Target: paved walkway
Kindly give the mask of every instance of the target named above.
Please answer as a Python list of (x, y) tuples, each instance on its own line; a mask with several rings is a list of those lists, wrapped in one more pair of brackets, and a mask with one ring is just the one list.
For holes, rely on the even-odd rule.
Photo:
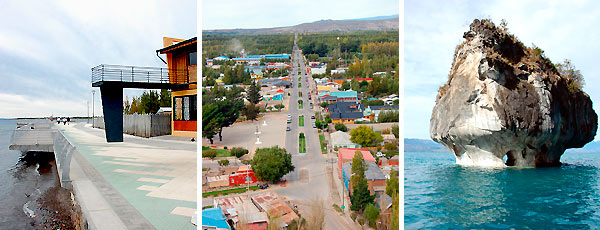
[[(211, 145), (209, 140), (205, 138), (201, 139), (204, 147), (210, 145), (219, 148), (226, 146), (230, 149), (233, 147), (242, 147), (248, 149), (252, 156), (256, 148), (263, 148), (275, 146), (283, 147), (286, 133), (286, 130), (287, 113), (283, 112), (268, 113), (263, 115), (259, 120), (250, 122), (251, 121), (240, 122), (236, 123), (229, 127), (224, 127), (222, 133), (223, 141), (219, 141), (218, 134), (213, 139), (213, 144)], [(261, 144), (256, 144), (258, 135)], [(258, 127), (260, 134), (255, 134), (258, 125)], [(266, 125), (264, 125), (266, 120)]]
[[(86, 208), (99, 215), (106, 215), (108, 219), (120, 218), (121, 223), (102, 223), (111, 229), (176, 229), (197, 229), (190, 221), (196, 209), (196, 156), (196, 143), (184, 138), (172, 137), (142, 138), (126, 135), (123, 143), (107, 143), (105, 139), (104, 130), (94, 129), (84, 123), (72, 123), (68, 126), (57, 125), (80, 153), (73, 156), (74, 160), (71, 165), (73, 181), (83, 188), (80, 195)], [(77, 178), (86, 176), (90, 179), (82, 180)]]

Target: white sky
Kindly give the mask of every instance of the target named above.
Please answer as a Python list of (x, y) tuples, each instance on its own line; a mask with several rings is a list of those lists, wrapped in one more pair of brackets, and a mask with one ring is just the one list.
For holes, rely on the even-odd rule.
[[(91, 90), (95, 89), (96, 115), (101, 113), (99, 88), (91, 88), (91, 68), (100, 64), (112, 64), (163, 67), (167, 66), (156, 57), (155, 51), (163, 47), (162, 40), (163, 36), (188, 39), (196, 36), (197, 26), (197, 8), (195, 0), (167, 1), (120, 1), (116, 0), (98, 1), (46, 1), (33, 3), (15, 0), (2, 0), (0, 6), (0, 69), (0, 118), (53, 116), (80, 116), (87, 115), (87, 102), (92, 103)], [(126, 90), (125, 95), (140, 95), (142, 90)]]
[(219, 1), (211, 0), (209, 1), (201, 1), (202, 25), (203, 30), (217, 29), (256, 28), (267, 28), (285, 26), (291, 26), (299, 24), (329, 19), (335, 20), (364, 18), (367, 17), (397, 15), (399, 10), (399, 0), (374, 0), (370, 1), (360, 0), (341, 0), (331, 1), (313, 0), (291, 1), (272, 0), (250, 1), (237, 0), (229, 1)]
[[(533, 43), (544, 50), (546, 55), (556, 64), (567, 58), (584, 74), (586, 83), (584, 89), (595, 103), (600, 101), (600, 71), (597, 66), (600, 48), (600, 2), (594, 1), (477, 1), (454, 0), (452, 1), (405, 1), (405, 26), (404, 30), (405, 48), (404, 52), (405, 62), (404, 88), (405, 92), (404, 131), (405, 137), (429, 139), (429, 121), (439, 86), (446, 82), (456, 45), (463, 41), (462, 35), (468, 28), (473, 19), (489, 17), (498, 25), (502, 18), (507, 20), (509, 31), (519, 38), (528, 47)], [(594, 110), (600, 113), (600, 104), (594, 103)]]

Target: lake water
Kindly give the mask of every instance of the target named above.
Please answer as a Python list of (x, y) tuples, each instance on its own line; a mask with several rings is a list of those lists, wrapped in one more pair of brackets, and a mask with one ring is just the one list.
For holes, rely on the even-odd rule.
[(405, 154), (405, 229), (596, 229), (600, 228), (600, 153), (566, 153), (561, 160), (563, 166), (554, 168), (520, 169), (515, 168), (497, 169), (488, 169), (464, 167), (455, 164), (455, 159), (452, 153), (409, 152)]
[(16, 120), (6, 120), (0, 119), (0, 225), (0, 229), (32, 229), (36, 228), (32, 224), (41, 218), (37, 209), (39, 205), (37, 200), (41, 194), (49, 188), (59, 185), (53, 154), (43, 153), (35, 153), (23, 154), (19, 151), (14, 151), (8, 149), (14, 129), (16, 128)]

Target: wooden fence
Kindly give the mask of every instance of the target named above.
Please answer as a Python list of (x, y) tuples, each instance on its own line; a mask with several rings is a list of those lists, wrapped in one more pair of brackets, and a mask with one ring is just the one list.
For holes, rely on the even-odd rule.
[[(124, 133), (142, 137), (149, 137), (165, 135), (171, 135), (171, 116), (168, 114), (123, 114), (123, 131)], [(95, 128), (104, 129), (105, 126), (103, 117), (95, 117), (93, 123)]]

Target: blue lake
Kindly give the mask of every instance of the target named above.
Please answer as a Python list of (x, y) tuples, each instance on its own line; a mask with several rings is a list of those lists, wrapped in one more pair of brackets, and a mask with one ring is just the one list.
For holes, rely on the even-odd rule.
[(404, 213), (405, 229), (596, 229), (600, 228), (600, 153), (566, 153), (562, 157), (563, 166), (552, 168), (528, 168), (484, 169), (456, 165), (453, 153), (405, 152), (405, 202)]

